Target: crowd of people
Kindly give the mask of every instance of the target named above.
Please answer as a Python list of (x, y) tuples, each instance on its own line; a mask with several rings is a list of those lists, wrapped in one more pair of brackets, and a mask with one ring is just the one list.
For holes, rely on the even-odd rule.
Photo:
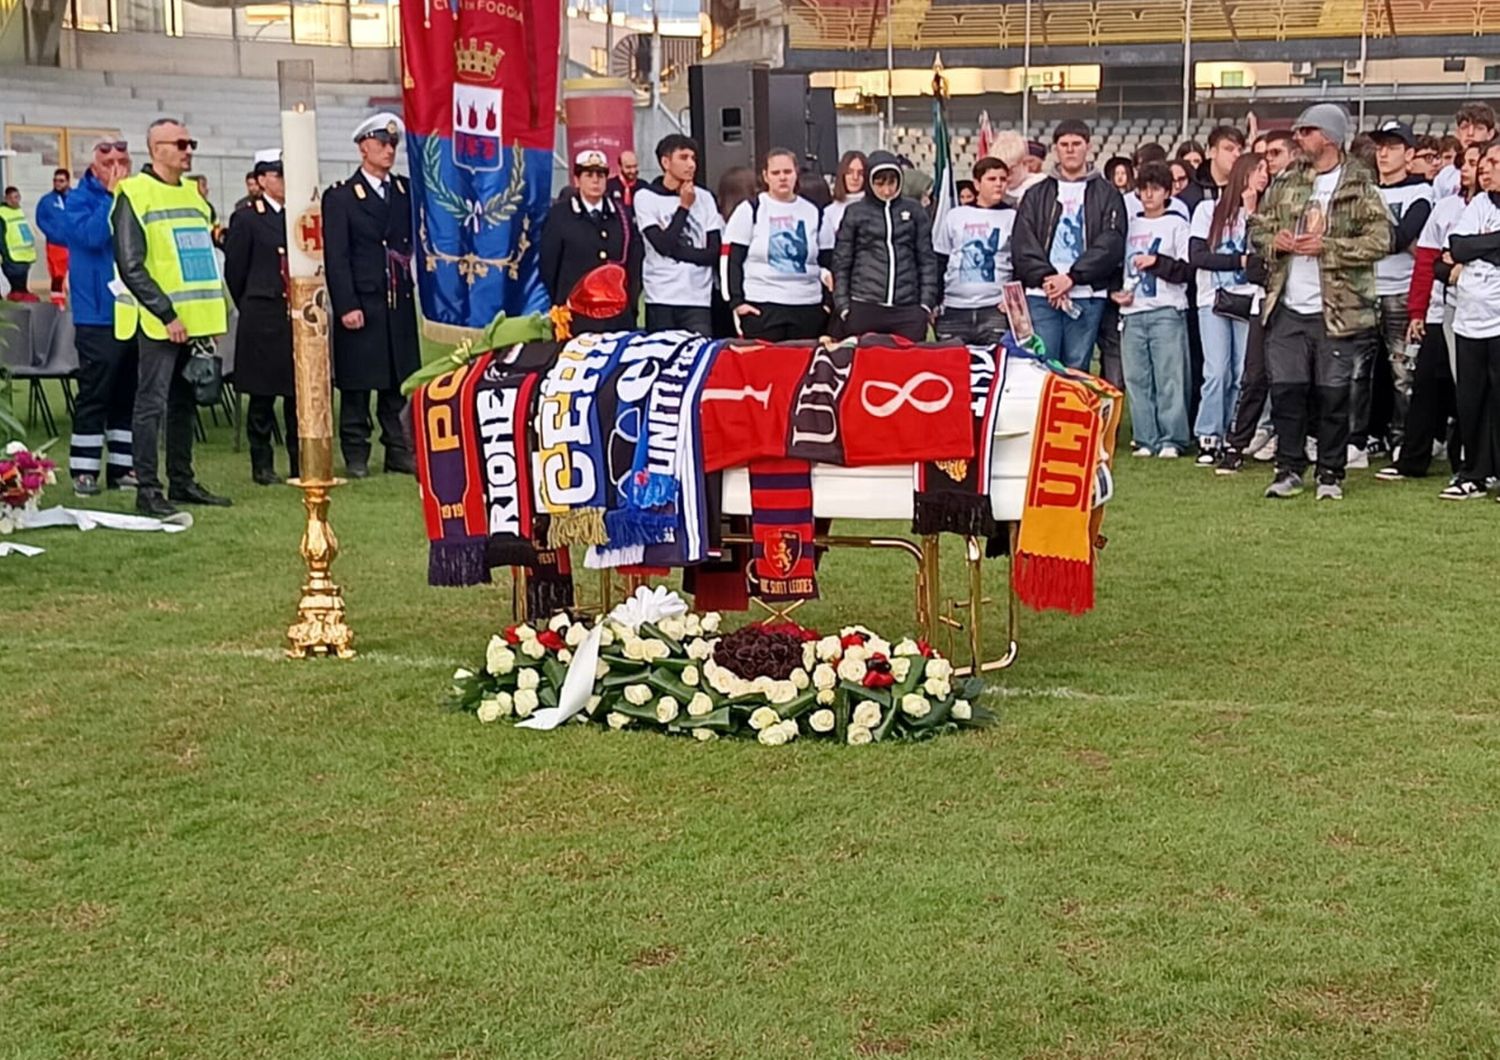
[(1445, 453), (1452, 471), (1443, 499), (1481, 498), (1495, 481), (1500, 404), (1500, 147), (1493, 108), (1470, 102), (1457, 112), (1457, 138), (1420, 137), (1399, 120), (1353, 136), (1349, 114), (1334, 103), (1310, 106), (1288, 126), (1253, 135), (1227, 123), (1172, 153), (1155, 142), (1094, 168), (1089, 125), (1071, 118), (1055, 125), (1050, 147), (1004, 131), (958, 189), (957, 207), (935, 211), (930, 180), (887, 151), (844, 154), (831, 189), (786, 149), (769, 151), (758, 174), (740, 167), (721, 174), (716, 197), (696, 183), (698, 148), (687, 136), (668, 136), (656, 148), (662, 176), (648, 184), (609, 182), (610, 161), (598, 150), (575, 159), (576, 184), (554, 206), (543, 235), (543, 274), (553, 303), (565, 304), (575, 283), (602, 259), (620, 262), (645, 301), (645, 325), (778, 341), (874, 332), (975, 343), (995, 343), (1010, 325), (1003, 287), (1014, 279), (1024, 286), (1029, 322), (1050, 356), (1073, 368), (1092, 369), (1127, 392), (1135, 457), (1191, 458), (1221, 474), (1237, 474), (1251, 458), (1275, 464), (1267, 498), (1296, 497), (1310, 472), (1318, 499), (1341, 499), (1346, 471), (1389, 456), (1375, 477), (1386, 482), (1427, 476), (1434, 458)]
[[(602, 264), (624, 271), (626, 308), (610, 317), (574, 317), (574, 330), (673, 329), (782, 342), (877, 332), (974, 344), (998, 343), (1020, 306), (1006, 303), (1006, 284), (1021, 284), (1030, 325), (1054, 360), (1099, 373), (1127, 392), (1135, 457), (1182, 458), (1233, 475), (1251, 458), (1275, 463), (1267, 498), (1297, 496), (1312, 465), (1317, 498), (1340, 499), (1346, 470), (1388, 453), (1379, 481), (1425, 477), (1441, 453), (1453, 470), (1443, 498), (1481, 498), (1495, 481), (1500, 399), (1500, 148), (1493, 109), (1474, 102), (1460, 108), (1454, 141), (1420, 137), (1395, 120), (1352, 138), (1348, 113), (1332, 103), (1311, 106), (1286, 128), (1248, 135), (1227, 124), (1169, 154), (1154, 142), (1094, 168), (1088, 124), (1059, 121), (1047, 146), (1004, 130), (961, 186), (957, 206), (937, 211), (931, 180), (888, 151), (846, 152), (830, 185), (788, 149), (769, 150), (757, 173), (742, 167), (721, 173), (716, 194), (699, 184), (699, 145), (677, 133), (655, 145), (660, 175), (646, 182), (635, 154), (583, 150), (574, 157), (574, 181), (553, 203), (539, 238), (540, 279), (553, 306), (563, 309)], [(185, 504), (229, 505), (196, 481), (192, 465), (195, 400), (190, 367), (229, 326), (229, 297), (238, 309), (234, 383), (250, 400), (246, 426), (254, 483), (279, 483), (273, 439), (281, 434), (293, 476), (298, 462), (280, 153), (261, 152), (226, 227), (190, 175), (196, 143), (178, 121), (162, 118), (147, 131), (148, 164), (134, 171), (126, 141), (101, 141), (76, 187), (61, 169), (37, 213), (58, 298), (66, 275), (81, 367), (70, 463), (76, 493), (134, 487), (139, 511), (160, 517)], [(350, 477), (368, 476), (377, 421), (387, 473), (413, 473), (400, 382), (420, 365), (411, 260), (412, 210), (407, 181), (391, 172), (404, 130), (397, 116), (379, 113), (354, 130), (362, 166), (324, 193), (322, 212), (342, 455)], [(0, 210), (0, 265), (23, 297), (37, 244), (13, 188)], [(166, 485), (157, 464), (164, 435)]]

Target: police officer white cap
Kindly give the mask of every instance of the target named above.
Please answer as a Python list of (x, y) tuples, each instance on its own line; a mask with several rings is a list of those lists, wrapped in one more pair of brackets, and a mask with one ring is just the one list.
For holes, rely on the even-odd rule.
[(281, 149), (268, 149), (256, 151), (253, 157), (253, 168), (257, 175), (267, 172), (280, 172), (282, 168)]
[(388, 138), (393, 142), (398, 142), (405, 133), (405, 127), (401, 117), (387, 110), (371, 116), (357, 126), (353, 133), (353, 142), (357, 144), (369, 137), (376, 136)]
[(575, 154), (574, 167), (575, 174), (588, 170), (598, 170), (608, 172), (609, 166), (605, 153), (597, 149), (585, 149)]

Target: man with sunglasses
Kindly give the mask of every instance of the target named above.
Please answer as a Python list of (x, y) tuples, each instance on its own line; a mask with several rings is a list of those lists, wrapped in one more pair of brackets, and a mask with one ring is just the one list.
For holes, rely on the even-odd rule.
[(67, 198), (72, 189), (71, 173), (66, 168), (57, 168), (53, 173), (51, 190), (39, 199), (35, 215), (38, 227), (46, 238), (46, 260), (50, 283), (50, 301), (60, 308), (65, 305), (65, 287), (68, 268), (68, 249), (61, 222), (66, 209)]
[(341, 394), (339, 425), (341, 448), (349, 477), (366, 478), (372, 446), (370, 395), (374, 390), (386, 472), (414, 474), (414, 455), (400, 419), (406, 403), (399, 389), (403, 380), (421, 365), (411, 267), (413, 226), (411, 201), (406, 178), (390, 174), (404, 130), (400, 117), (387, 112), (377, 114), (360, 124), (352, 134), (361, 156), (361, 165), (354, 175), (329, 187), (322, 199), (325, 275), (335, 323), (333, 338), (334, 377)]
[[(177, 513), (173, 502), (228, 507), (232, 501), (207, 491), (194, 478), (191, 459), (197, 406), (193, 386), (183, 375), (194, 349), (212, 348), (213, 340), (227, 331), (227, 309), (218, 257), (214, 249), (209, 208), (194, 183), (183, 178), (190, 169), (197, 144), (179, 121), (163, 117), (148, 127), (147, 146), (151, 160), (140, 173), (118, 181), (112, 216), (115, 264), (124, 290), (114, 304), (114, 333), (117, 340), (138, 340), (139, 370), (132, 428), (138, 512), (159, 518)], [(165, 495), (158, 472), (158, 446), (165, 419), (167, 488)]]
[(136, 388), (137, 346), (135, 338), (116, 339), (114, 328), (114, 295), (110, 289), (115, 263), (111, 218), (116, 187), (130, 175), (131, 163), (126, 140), (106, 140), (95, 144), (91, 165), (67, 197), (60, 232), (70, 251), (71, 306), (79, 364), (78, 389), (70, 446), (69, 467), (76, 496), (94, 496), (104, 488), (133, 488), (138, 484), (133, 471), (132, 420)]

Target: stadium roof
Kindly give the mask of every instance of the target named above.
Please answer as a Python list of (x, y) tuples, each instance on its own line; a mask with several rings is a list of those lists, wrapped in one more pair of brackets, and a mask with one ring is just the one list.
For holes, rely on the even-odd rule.
[[(1368, 7), (1360, 0), (1192, 0), (1192, 40), (1195, 58), (1255, 61), (1334, 57), (1358, 40), (1366, 17), (1371, 57), (1413, 54), (1482, 54), (1500, 51), (1500, 42), (1485, 35), (1500, 34), (1500, 0), (1369, 0)], [(888, 15), (898, 66), (928, 65), (936, 51), (951, 65), (1018, 66), (1026, 35), (1026, 0), (786, 0), (788, 67), (883, 67)], [(1033, 0), (1031, 25), (1032, 63), (1180, 62), (1185, 3), (1167, 0)]]

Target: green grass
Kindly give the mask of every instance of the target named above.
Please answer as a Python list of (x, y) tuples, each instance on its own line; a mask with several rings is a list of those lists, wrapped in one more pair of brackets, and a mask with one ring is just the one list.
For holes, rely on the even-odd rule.
[[(46, 556), (0, 561), (7, 647), (0, 670), (0, 1054), (9, 1057), (343, 1057), (790, 1058), (794, 1057), (1481, 1056), (1500, 1053), (1500, 858), (1494, 504), (1440, 505), (1436, 483), (1383, 486), (1355, 472), (1342, 505), (1263, 502), (1264, 466), (1228, 481), (1185, 463), (1122, 460), (1094, 614), (1025, 617), (1020, 662), (993, 685), (1000, 726), (919, 746), (766, 748), (574, 729), (548, 736), (488, 726), (437, 708), (453, 665), (472, 662), (506, 614), (506, 591), (427, 589), (424, 542), (413, 481), (381, 475), (336, 492), (333, 518), (344, 548), (337, 565), (362, 653), (356, 661), (287, 662), (278, 656), (299, 585), (300, 498), (292, 489), (256, 489), (221, 428), (199, 452), (200, 477), (237, 500), (177, 537), (56, 531), (26, 535)], [(842, 552), (825, 564), (826, 600), (802, 613), (813, 625), (860, 619), (896, 635), (910, 630), (905, 560)]]

